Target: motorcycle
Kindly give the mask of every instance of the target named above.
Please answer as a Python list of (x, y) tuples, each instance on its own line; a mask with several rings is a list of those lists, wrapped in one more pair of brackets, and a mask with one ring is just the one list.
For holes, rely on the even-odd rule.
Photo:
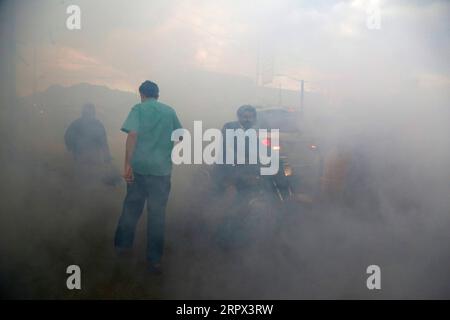
[(281, 185), (277, 176), (264, 176), (260, 175), (259, 166), (249, 165), (235, 165), (225, 168), (225, 175), (232, 184), (235, 189), (235, 194), (234, 198), (217, 229), (214, 236), (216, 243), (223, 249), (228, 250), (237, 249), (254, 245), (264, 245), (265, 241), (270, 241), (278, 233), (282, 215), (282, 209), (283, 203), (286, 199), (286, 186)]

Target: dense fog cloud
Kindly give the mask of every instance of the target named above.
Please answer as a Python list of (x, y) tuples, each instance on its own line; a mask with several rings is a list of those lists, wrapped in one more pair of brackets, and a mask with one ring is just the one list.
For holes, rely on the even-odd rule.
[[(450, 297), (448, 269), (450, 261), (450, 108), (449, 30), (450, 6), (447, 1), (137, 1), (41, 1), (1, 1), (1, 118), (4, 141), (1, 152), (2, 198), (0, 224), (0, 271), (1, 295), (6, 297), (63, 298), (95, 297), (186, 298), (444, 298)], [(63, 135), (69, 124), (79, 116), (83, 103), (93, 103), (106, 129), (115, 168), (122, 168), (125, 136), (118, 130), (131, 107), (139, 101), (137, 88), (145, 78), (159, 83), (161, 100), (175, 108), (184, 127), (192, 130), (194, 120), (202, 120), (205, 127), (221, 128), (225, 122), (234, 120), (237, 107), (244, 104), (298, 108), (300, 103), (300, 79), (305, 81), (303, 125), (325, 150), (339, 149), (349, 159), (350, 185), (339, 200), (328, 201), (314, 207), (290, 206), (281, 237), (261, 253), (256, 250), (232, 256), (216, 251), (209, 238), (226, 200), (209, 197), (208, 188), (198, 181), (200, 168), (194, 165), (176, 166), (173, 175), (173, 188), (167, 214), (167, 250), (168, 271), (164, 279), (148, 279), (135, 265), (118, 268), (111, 242), (124, 194), (124, 185), (113, 186), (80, 181), (73, 162), (64, 147)], [(86, 273), (87, 288), (79, 294), (65, 290), (65, 267), (78, 263)], [(382, 290), (375, 293), (366, 289), (366, 268), (373, 263), (382, 268)], [(67, 5), (79, 5), (82, 14), (80, 31), (66, 29)], [(369, 9), (375, 5), (381, 17), (379, 28), (368, 28)], [(143, 226), (138, 233), (136, 253), (143, 251)]]

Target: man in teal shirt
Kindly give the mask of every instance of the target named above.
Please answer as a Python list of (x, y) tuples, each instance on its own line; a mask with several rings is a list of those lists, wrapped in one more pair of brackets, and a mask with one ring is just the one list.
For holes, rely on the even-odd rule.
[(127, 182), (127, 192), (115, 236), (115, 247), (120, 251), (126, 251), (132, 247), (137, 223), (141, 215), (146, 201), (148, 214), (147, 221), (147, 258), (150, 270), (154, 272), (160, 272), (164, 243), (165, 210), (167, 203), (171, 185), (170, 181), (172, 166), (171, 155), (173, 144), (171, 137), (173, 131), (182, 127), (174, 110), (170, 107), (157, 101), (159, 94), (159, 87), (151, 81), (145, 81), (139, 88), (142, 103), (134, 106), (130, 112), (121, 129), (127, 134), (124, 177)]

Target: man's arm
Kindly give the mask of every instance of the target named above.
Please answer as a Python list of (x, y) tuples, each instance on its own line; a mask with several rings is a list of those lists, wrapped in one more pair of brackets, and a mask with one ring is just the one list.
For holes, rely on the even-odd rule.
[(123, 125), (122, 126), (121, 131), (127, 133), (126, 147), (125, 154), (125, 161), (124, 172), (123, 176), (127, 182), (127, 183), (131, 183), (134, 179), (132, 170), (131, 166), (131, 162), (136, 143), (137, 139), (137, 133), (139, 130), (139, 111), (138, 106), (133, 107)]
[(134, 178), (131, 166), (131, 162), (132, 156), (135, 148), (137, 137), (137, 133), (134, 131), (132, 131), (128, 133), (126, 141), (125, 160), (124, 172), (123, 176), (127, 182), (128, 183), (129, 183), (133, 182)]

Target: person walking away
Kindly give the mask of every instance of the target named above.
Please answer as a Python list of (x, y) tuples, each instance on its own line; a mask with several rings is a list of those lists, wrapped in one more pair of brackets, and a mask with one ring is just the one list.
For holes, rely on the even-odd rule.
[(81, 179), (81, 183), (85, 184), (91, 182), (110, 179), (115, 185), (115, 171), (111, 163), (111, 157), (108, 145), (106, 131), (101, 121), (96, 118), (95, 111), (95, 107), (92, 103), (88, 103), (83, 106), (81, 116), (70, 124), (65, 133), (64, 138), (66, 148), (72, 155), (75, 161), (76, 176)]
[(150, 81), (145, 81), (139, 88), (141, 102), (133, 107), (123, 125), (121, 129), (127, 134), (124, 171), (123, 175), (127, 183), (127, 192), (123, 203), (123, 207), (116, 231), (114, 243), (116, 248), (119, 253), (129, 252), (132, 247), (137, 223), (142, 213), (145, 203), (147, 203), (147, 246), (146, 255), (149, 271), (160, 274), (164, 243), (165, 211), (171, 187), (171, 174), (172, 166), (171, 155), (173, 144), (171, 137), (173, 131), (182, 127), (174, 109), (158, 101), (159, 91), (158, 85)]

